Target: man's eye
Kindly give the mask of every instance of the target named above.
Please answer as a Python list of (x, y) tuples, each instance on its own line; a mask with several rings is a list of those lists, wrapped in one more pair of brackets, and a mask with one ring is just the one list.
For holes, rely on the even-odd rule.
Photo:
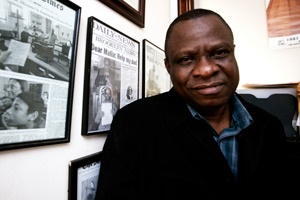
[(190, 63), (194, 60), (193, 59), (192, 57), (182, 57), (184, 58), (180, 58), (177, 62), (177, 64), (180, 64), (185, 65)]
[(218, 50), (213, 53), (212, 56), (213, 57), (217, 58), (217, 59), (226, 57), (230, 54), (230, 50), (226, 49), (220, 49), (222, 50)]

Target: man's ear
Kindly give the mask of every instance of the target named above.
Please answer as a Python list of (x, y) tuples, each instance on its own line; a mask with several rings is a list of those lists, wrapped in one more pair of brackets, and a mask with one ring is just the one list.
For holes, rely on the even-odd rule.
[(34, 121), (39, 115), (39, 112), (37, 111), (33, 111), (35, 112), (30, 113), (28, 118), (30, 121)]
[(170, 65), (167, 59), (166, 58), (164, 59), (165, 67), (170, 75)]

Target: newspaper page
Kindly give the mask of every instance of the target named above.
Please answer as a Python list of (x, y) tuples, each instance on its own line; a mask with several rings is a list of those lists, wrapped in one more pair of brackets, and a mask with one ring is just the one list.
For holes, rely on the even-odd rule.
[(146, 40), (144, 41), (145, 49), (145, 61), (144, 59), (145, 65), (145, 97), (148, 97), (162, 93), (167, 91), (170, 90), (171, 84), (170, 76), (169, 75), (165, 67), (164, 62), (164, 51), (156, 46), (150, 42)]
[(93, 29), (91, 51), (90, 82), (90, 91), (88, 123), (88, 133), (90, 133), (109, 130), (112, 121), (112, 117), (118, 109), (133, 101), (137, 100), (138, 96), (138, 79), (139, 57), (139, 43), (116, 30), (108, 26), (93, 18)]
[(1, 37), (0, 46), (0, 56), (7, 51), (12, 51), (6, 61), (0, 64), (0, 144), (20, 143), (34, 141), (39, 141), (64, 138), (66, 134), (66, 127), (70, 82), (71, 61), (69, 56), (74, 44), (73, 40), (76, 12), (63, 4), (55, 0), (48, 1), (34, 0), (0, 0), (0, 22)]
[(91, 164), (78, 168), (77, 185), (77, 200), (84, 200), (88, 199), (90, 200), (94, 200), (95, 198), (97, 187), (98, 179), (100, 168), (101, 162), (99, 161), (100, 162), (95, 162)]

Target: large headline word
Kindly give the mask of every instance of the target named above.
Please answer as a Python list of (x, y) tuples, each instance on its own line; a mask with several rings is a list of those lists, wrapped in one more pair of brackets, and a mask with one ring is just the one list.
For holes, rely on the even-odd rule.
[(99, 47), (93, 44), (92, 45), (92, 51), (94, 51), (101, 54), (103, 53), (105, 55), (119, 60), (128, 63), (126, 64), (138, 65), (138, 61), (136, 60), (132, 60), (134, 59), (127, 58), (123, 55), (118, 53), (115, 53), (114, 51)]
[(95, 21), (94, 20), (93, 27), (95, 29), (101, 32), (101, 33), (106, 35), (112, 38), (117, 41), (122, 42), (120, 43), (127, 45), (125, 46), (130, 46), (131, 48), (135, 48), (136, 46), (136, 42), (128, 38), (113, 30), (105, 26), (103, 26)]

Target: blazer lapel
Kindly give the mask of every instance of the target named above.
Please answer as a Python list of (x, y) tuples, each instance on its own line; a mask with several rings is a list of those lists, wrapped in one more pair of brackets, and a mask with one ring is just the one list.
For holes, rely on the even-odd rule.
[[(200, 145), (204, 147), (215, 157), (223, 162), (227, 162), (220, 149), (217, 144), (213, 138), (210, 128), (203, 120), (196, 120), (192, 115), (188, 109), (186, 104), (173, 89), (171, 89), (166, 99), (164, 109), (165, 107), (165, 120), (168, 130), (171, 134), (178, 133), (178, 131), (182, 131), (182, 134), (190, 134), (198, 143)], [(193, 152), (197, 152), (196, 148)]]

